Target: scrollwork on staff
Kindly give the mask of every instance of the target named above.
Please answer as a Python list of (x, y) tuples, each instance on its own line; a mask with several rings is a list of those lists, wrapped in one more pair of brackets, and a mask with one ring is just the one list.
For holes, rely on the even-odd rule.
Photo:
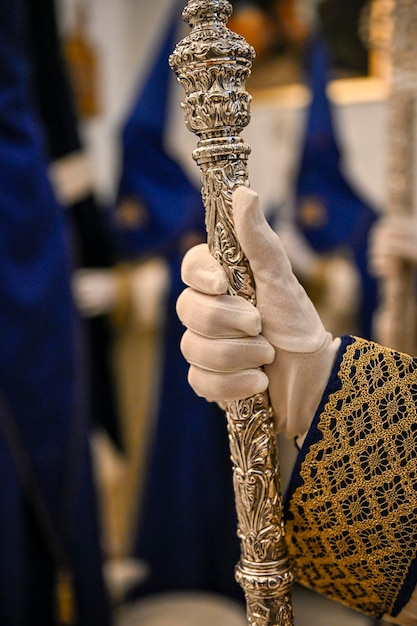
[[(183, 18), (191, 27), (191, 33), (178, 43), (170, 59), (170, 64), (186, 93), (182, 105), (187, 128), (200, 137), (193, 156), (200, 168), (209, 249), (224, 267), (229, 280), (229, 294), (240, 295), (256, 305), (255, 285), (250, 267), (235, 234), (232, 206), (232, 193), (238, 185), (249, 185), (247, 164), (250, 148), (239, 135), (250, 121), (250, 97), (245, 88), (245, 83), (250, 74), (254, 55), (253, 48), (239, 35), (229, 30), (225, 25), (232, 12), (232, 5), (226, 0), (190, 0), (183, 12)], [(292, 575), (286, 551), (277, 444), (268, 392), (230, 404), (226, 408), (238, 523), (237, 531), (241, 544), (241, 558), (236, 568), (236, 578), (246, 593), (248, 622), (252, 626), (291, 626), (293, 619), (291, 600)]]

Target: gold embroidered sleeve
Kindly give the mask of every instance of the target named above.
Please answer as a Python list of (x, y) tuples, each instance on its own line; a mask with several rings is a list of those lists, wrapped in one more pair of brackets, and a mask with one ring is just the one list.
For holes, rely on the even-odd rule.
[(377, 617), (385, 614), (396, 615), (407, 602), (417, 582), (417, 427), (417, 360), (365, 340), (350, 337), (344, 339), (342, 351), (331, 382), (302, 449), (293, 475), (286, 502), (286, 526), (290, 554), (299, 582), (353, 608)]

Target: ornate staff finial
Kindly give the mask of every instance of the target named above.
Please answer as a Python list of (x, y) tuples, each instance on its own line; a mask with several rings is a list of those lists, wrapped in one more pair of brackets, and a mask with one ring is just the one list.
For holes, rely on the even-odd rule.
[(196, 24), (206, 22), (211, 19), (217, 22), (226, 23), (228, 19), (232, 14), (233, 10), (231, 3), (227, 0), (209, 0), (206, 2), (201, 2), (201, 0), (191, 0), (184, 9), (182, 14), (183, 18), (190, 26), (192, 29)]
[[(182, 107), (188, 129), (198, 135), (199, 140), (193, 156), (200, 168), (209, 249), (223, 266), (229, 279), (229, 293), (240, 295), (255, 304), (256, 296), (252, 273), (235, 234), (232, 206), (232, 193), (239, 184), (249, 186), (247, 164), (250, 148), (239, 135), (250, 121), (250, 97), (245, 88), (255, 54), (253, 48), (239, 35), (229, 30), (225, 24), (232, 13), (231, 3), (226, 0), (190, 0), (182, 13), (192, 30), (189, 35), (178, 43), (169, 61), (185, 91)], [(285, 543), (277, 444), (268, 392), (230, 403), (226, 410), (232, 463), (239, 537), (241, 542), (241, 558), (236, 568), (236, 578), (246, 593), (248, 622), (252, 626), (291, 626), (293, 619), (291, 596), (293, 576), (290, 570)]]

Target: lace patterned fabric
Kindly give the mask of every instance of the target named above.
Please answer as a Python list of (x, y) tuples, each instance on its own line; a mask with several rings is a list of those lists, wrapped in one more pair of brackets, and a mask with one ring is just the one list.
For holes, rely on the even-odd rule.
[(346, 348), (341, 358), (335, 390), (324, 396), (326, 403), (319, 410), (301, 453), (295, 480), (290, 488), (286, 504), (286, 527), (288, 547), (298, 581), (320, 593), (367, 614), (375, 616), (398, 614), (410, 597), (417, 581), (417, 360), (363, 339), (349, 338), (344, 342)]

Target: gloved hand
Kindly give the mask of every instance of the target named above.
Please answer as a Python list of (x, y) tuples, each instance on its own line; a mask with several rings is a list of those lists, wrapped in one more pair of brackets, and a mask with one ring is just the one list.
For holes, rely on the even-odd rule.
[(370, 235), (369, 244), (369, 268), (376, 278), (388, 278), (397, 274), (401, 267), (401, 265), (404, 261), (417, 265), (417, 221), (416, 216), (398, 215), (383, 216), (373, 228)]
[(103, 314), (107, 314), (112, 310), (116, 303), (118, 295), (118, 281), (116, 273), (112, 269), (90, 268), (81, 268), (74, 272), (72, 278), (72, 291), (75, 302), (81, 314), (86, 317), (94, 317)]
[[(240, 187), (233, 193), (233, 209), (237, 236), (250, 264), (256, 284), (257, 304), (256, 308), (241, 297), (226, 295), (228, 285), (226, 276), (221, 266), (211, 257), (205, 244), (192, 248), (184, 257), (182, 268), (182, 279), (189, 287), (179, 296), (177, 310), (180, 319), (187, 328), (181, 343), (182, 352), (190, 364), (189, 381), (195, 392), (211, 401), (223, 403), (251, 396), (265, 390), (269, 384), (270, 400), (275, 413), (276, 429), (290, 437), (301, 436), (307, 431), (327, 383), (340, 342), (326, 331), (311, 301), (293, 274), (288, 258), (279, 239), (266, 222), (256, 193), (244, 187)], [(256, 368), (265, 365), (265, 374)]]

